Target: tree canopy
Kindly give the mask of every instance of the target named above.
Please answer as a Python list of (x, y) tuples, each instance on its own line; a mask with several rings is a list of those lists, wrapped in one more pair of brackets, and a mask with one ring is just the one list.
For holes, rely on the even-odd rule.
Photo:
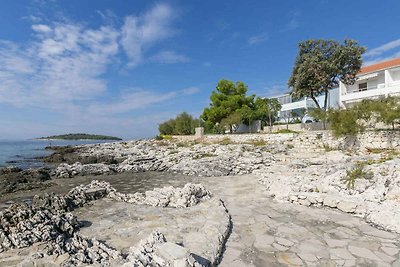
[(239, 112), (241, 116), (246, 115), (241, 120), (245, 117), (248, 121), (253, 116), (247, 111), (252, 108), (255, 95), (247, 96), (246, 95), (248, 88), (243, 82), (239, 81), (235, 83), (228, 80), (220, 80), (216, 86), (216, 90), (212, 91), (210, 98), (211, 102), (209, 107), (205, 108), (201, 117), (207, 124), (216, 126), (222, 123), (229, 128), (232, 133), (234, 127), (237, 123), (238, 119)]
[(271, 126), (281, 108), (281, 104), (276, 99), (272, 99), (257, 97), (254, 95), (246, 96), (248, 88), (244, 83), (239, 81), (235, 83), (228, 80), (220, 80), (215, 89), (211, 94), (210, 98), (211, 102), (209, 107), (205, 108), (201, 117), (204, 122), (206, 132), (211, 132), (212, 130), (222, 132), (227, 128), (232, 133), (241, 122), (249, 126), (254, 120), (268, 121)]
[(269, 124), (270, 128), (272, 128), (272, 125), (279, 112), (280, 111), (282, 106), (276, 98), (263, 98), (257, 97), (255, 100), (255, 111), (256, 115), (255, 118)]
[(160, 134), (167, 135), (187, 135), (194, 134), (195, 128), (195, 127), (199, 126), (199, 121), (198, 119), (194, 119), (192, 116), (185, 112), (183, 112), (176, 116), (176, 118), (167, 120), (159, 125), (159, 130)]
[[(326, 111), (329, 90), (338, 86), (340, 81), (346, 84), (355, 84), (356, 76), (360, 69), (362, 64), (362, 55), (365, 51), (365, 48), (358, 45), (356, 41), (352, 40), (344, 40), (343, 44), (334, 40), (326, 40), (321, 39), (317, 40), (309, 40), (299, 43), (299, 49), (291, 76), (287, 85), (292, 88), (291, 95), (296, 98), (309, 97), (313, 100), (317, 108)], [(319, 104), (316, 97), (322, 94), (325, 94), (323, 107)]]

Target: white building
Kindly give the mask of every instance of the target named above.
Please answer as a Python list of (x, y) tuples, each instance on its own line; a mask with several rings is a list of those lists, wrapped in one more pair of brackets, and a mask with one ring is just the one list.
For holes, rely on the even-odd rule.
[[(307, 112), (308, 110), (316, 107), (315, 102), (311, 98), (307, 97), (300, 99), (293, 99), (289, 92), (288, 93), (275, 97), (281, 104), (282, 106), (281, 110), (278, 115), (278, 121), (285, 122), (289, 119), (289, 121), (292, 117), (291, 113), (296, 113), (303, 109)], [(328, 98), (328, 108), (335, 108), (339, 107), (339, 88), (335, 88), (329, 91)], [(316, 99), (321, 107), (324, 107), (324, 102), (325, 94), (318, 96), (317, 95)], [(306, 115), (305, 119), (313, 119), (307, 116)]]
[[(340, 107), (345, 108), (350, 106), (355, 103), (364, 99), (375, 99), (383, 97), (400, 95), (400, 58), (394, 59), (367, 66), (361, 68), (357, 76), (357, 81), (352, 85), (346, 85), (340, 82), (339, 88), (335, 88), (329, 91), (328, 100), (328, 108), (336, 108)], [(314, 101), (310, 98), (303, 98), (299, 100), (292, 99), (294, 98), (288, 93), (275, 97), (282, 105), (281, 111), (279, 112), (278, 121), (284, 122), (289, 118), (291, 113), (303, 109), (307, 110), (316, 107)], [(322, 108), (324, 100), (324, 95), (321, 95), (316, 98)], [(309, 117), (305, 117), (306, 121)]]
[(344, 108), (350, 106), (354, 103), (366, 99), (376, 99), (382, 97), (393, 96), (400, 95), (400, 57), (392, 60), (386, 61), (371, 65), (362, 68), (357, 76), (357, 82), (353, 85), (346, 85), (340, 82), (339, 91), (340, 91), (339, 98), (340, 106)]

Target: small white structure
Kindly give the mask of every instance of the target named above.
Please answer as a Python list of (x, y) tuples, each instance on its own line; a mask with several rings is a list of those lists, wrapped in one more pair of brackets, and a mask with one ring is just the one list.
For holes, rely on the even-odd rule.
[[(303, 108), (307, 112), (310, 108), (315, 108), (316, 106), (315, 102), (309, 97), (305, 97), (299, 100), (293, 99), (289, 92), (288, 93), (275, 97), (280, 103), (281, 103), (282, 107), (278, 115), (278, 121), (282, 122), (286, 122), (287, 119), (291, 118), (291, 113), (293, 112), (295, 113)], [(339, 88), (335, 88), (330, 90), (329, 89), (328, 100), (328, 108), (335, 108), (339, 107)], [(321, 108), (324, 104), (325, 94), (315, 97)]]
[(351, 105), (364, 99), (376, 99), (382, 97), (393, 96), (400, 95), (400, 57), (392, 60), (382, 62), (368, 66), (362, 67), (358, 75), (356, 83), (352, 85), (346, 85), (340, 82), (339, 91), (339, 102), (341, 107), (345, 108), (351, 106)]

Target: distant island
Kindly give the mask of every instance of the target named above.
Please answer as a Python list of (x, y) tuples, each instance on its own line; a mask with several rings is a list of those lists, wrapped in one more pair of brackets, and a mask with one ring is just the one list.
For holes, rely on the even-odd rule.
[(121, 138), (112, 136), (100, 135), (89, 134), (79, 133), (69, 133), (71, 134), (57, 135), (56, 135), (45, 137), (36, 138), (37, 140), (50, 139), (69, 140), (122, 140)]

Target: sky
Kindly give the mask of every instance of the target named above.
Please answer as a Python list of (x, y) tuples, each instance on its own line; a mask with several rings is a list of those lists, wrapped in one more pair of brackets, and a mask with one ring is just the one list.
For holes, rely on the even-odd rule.
[(288, 91), (287, 82), (292, 70), (299, 42), (308, 39), (334, 39), (342, 41), (346, 38), (354, 39), (367, 48), (363, 58), (365, 65), (400, 56), (400, 34), (398, 30), (400, 18), (400, 0), (371, 1), (323, 0), (219, 0), (173, 0), (169, 1), (119, 0), (3, 0), (0, 7), (0, 139), (24, 139), (57, 134), (83, 132), (118, 136), (128, 140), (156, 136), (158, 124), (185, 111), (197, 118), (209, 103), (209, 97), (219, 80), (243, 81), (249, 88), (248, 93), (264, 97), (276, 96)]

